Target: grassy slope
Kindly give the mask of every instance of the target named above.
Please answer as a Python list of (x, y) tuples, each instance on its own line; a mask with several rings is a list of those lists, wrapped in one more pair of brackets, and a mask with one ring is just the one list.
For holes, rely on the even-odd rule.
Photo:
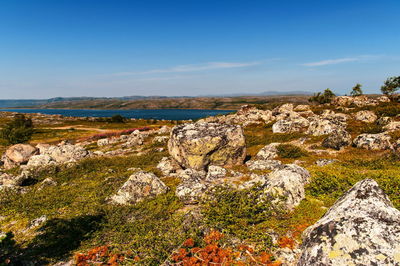
[[(314, 166), (314, 160), (321, 158), (336, 158), (332, 155), (320, 156), (304, 153), (296, 159), (305, 161), (304, 166), (312, 173), (312, 181), (306, 188), (307, 198), (291, 213), (273, 212), (267, 202), (264, 206), (255, 206), (253, 201), (242, 194), (232, 191), (222, 191), (218, 202), (205, 202), (204, 220), (198, 222), (185, 216), (182, 210), (183, 204), (174, 196), (174, 188), (178, 181), (170, 178), (164, 180), (170, 188), (170, 192), (137, 205), (128, 207), (114, 206), (107, 203), (108, 196), (114, 194), (132, 172), (129, 168), (137, 167), (160, 174), (155, 168), (156, 163), (166, 154), (153, 151), (140, 156), (131, 155), (120, 157), (87, 159), (72, 167), (60, 167), (37, 173), (37, 182), (49, 176), (58, 182), (57, 186), (38, 191), (38, 183), (25, 194), (0, 193), (0, 223), (2, 231), (11, 231), (15, 233), (16, 244), (14, 250), (21, 253), (20, 257), (39, 259), (44, 263), (57, 261), (78, 251), (86, 250), (96, 246), (107, 244), (120, 252), (131, 252), (141, 258), (140, 263), (144, 265), (156, 265), (165, 260), (188, 236), (199, 240), (201, 228), (215, 228), (222, 231), (231, 239), (237, 239), (253, 244), (260, 250), (272, 248), (271, 240), (265, 233), (271, 229), (283, 236), (291, 231), (298, 240), (302, 230), (319, 219), (333, 202), (360, 179), (371, 178), (375, 179), (389, 196), (396, 208), (400, 208), (400, 164), (397, 158), (386, 152), (370, 152), (350, 147), (338, 155), (339, 162), (323, 167)], [(287, 142), (299, 138), (303, 134), (271, 134), (271, 125), (247, 128), (245, 132), (249, 154), (253, 155), (264, 145), (274, 142)], [(37, 228), (23, 232), (31, 220), (46, 214), (49, 219), (40, 229), (41, 234), (34, 234)], [(350, 122), (350, 129), (354, 135), (369, 131), (369, 125)], [(48, 135), (37, 133), (34, 141), (45, 139)], [(294, 158), (279, 158), (287, 163), (293, 162)], [(61, 132), (54, 137), (65, 138), (65, 133)], [(318, 144), (319, 138), (310, 139)], [(153, 144), (147, 143), (147, 148), (152, 148)], [(260, 213), (260, 210), (270, 210), (266, 213)], [(379, 106), (376, 111), (387, 108)], [(78, 135), (85, 132), (74, 132)]]

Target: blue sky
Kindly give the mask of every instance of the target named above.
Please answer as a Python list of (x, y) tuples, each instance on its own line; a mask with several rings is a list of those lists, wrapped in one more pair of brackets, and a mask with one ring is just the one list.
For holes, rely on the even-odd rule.
[(400, 75), (400, 21), (398, 17), (400, 9), (400, 0), (354, 0), (252, 1), (164, 0), (160, 1), (144, 0), (140, 1), (104, 0), (0, 0), (0, 98), (46, 98), (60, 96), (197, 95), (236, 93), (256, 93), (266, 91), (286, 91), (299, 90), (315, 92), (329, 87), (338, 93), (346, 94), (355, 83), (361, 83), (366, 92), (378, 92), (381, 84), (389, 76)]

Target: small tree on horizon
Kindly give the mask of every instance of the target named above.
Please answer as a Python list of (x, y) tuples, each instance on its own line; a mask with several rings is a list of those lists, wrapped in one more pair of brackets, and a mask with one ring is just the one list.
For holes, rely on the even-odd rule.
[(323, 93), (319, 92), (308, 99), (309, 102), (315, 102), (321, 104), (330, 103), (332, 100), (336, 95), (328, 88), (326, 89), (325, 89)]
[(400, 76), (396, 76), (398, 77), (390, 77), (385, 81), (383, 86), (381, 86), (381, 92), (385, 95), (389, 97), (391, 97), (400, 87)]
[(351, 93), (349, 94), (354, 97), (363, 95), (363, 92), (361, 88), (362, 86), (361, 84), (357, 83), (352, 89)]
[(23, 143), (29, 141), (33, 135), (34, 129), (32, 121), (30, 118), (26, 118), (23, 114), (17, 114), (12, 121), (9, 122), (5, 124), (3, 128), (0, 132), (0, 137), (5, 140), (8, 144), (14, 144)]

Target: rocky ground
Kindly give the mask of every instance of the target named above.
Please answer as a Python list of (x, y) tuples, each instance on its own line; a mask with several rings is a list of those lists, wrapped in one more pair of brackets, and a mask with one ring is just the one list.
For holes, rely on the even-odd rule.
[[(400, 161), (400, 105), (384, 97), (375, 98), (342, 96), (335, 98), (331, 104), (319, 105), (282, 104), (270, 110), (267, 106), (244, 106), (234, 114), (206, 118), (198, 121), (153, 121), (133, 120), (123, 124), (112, 124), (84, 119), (53, 116), (34, 115), (34, 121), (39, 127), (31, 143), (3, 146), (2, 167), (0, 171), (0, 263), (31, 265), (99, 265), (384, 265), (400, 265)], [(13, 115), (4, 112), (1, 117), (3, 123)]]

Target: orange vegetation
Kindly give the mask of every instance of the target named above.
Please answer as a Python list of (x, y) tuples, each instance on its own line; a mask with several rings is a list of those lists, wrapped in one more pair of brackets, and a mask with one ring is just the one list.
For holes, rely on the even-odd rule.
[(222, 266), (235, 265), (262, 265), (277, 266), (282, 264), (273, 259), (272, 255), (266, 252), (262, 252), (256, 255), (252, 247), (244, 245), (239, 246), (235, 252), (230, 248), (224, 248), (220, 242), (224, 235), (217, 231), (213, 231), (203, 238), (205, 245), (204, 247), (196, 247), (193, 239), (189, 238), (182, 245), (182, 247), (172, 254), (171, 261), (179, 265), (188, 266), (195, 266), (218, 265)]

